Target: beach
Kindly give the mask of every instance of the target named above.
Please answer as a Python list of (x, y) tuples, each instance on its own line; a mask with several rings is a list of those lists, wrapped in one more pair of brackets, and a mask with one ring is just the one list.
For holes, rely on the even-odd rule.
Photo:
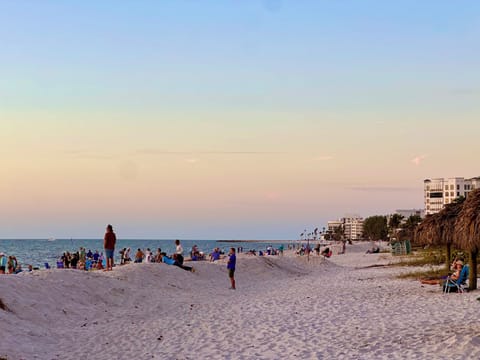
[(11, 360), (24, 359), (342, 359), (471, 359), (480, 357), (480, 333), (478, 292), (459, 294), (443, 294), (439, 285), (423, 285), (417, 280), (397, 278), (400, 273), (419, 270), (411, 267), (383, 266), (397, 261), (390, 253), (364, 254), (370, 243), (355, 243), (347, 246), (347, 253), (326, 259), (320, 256), (301, 257), (288, 252), (283, 256), (257, 256), (238, 254), (236, 274), (237, 290), (230, 290), (225, 258), (218, 262), (190, 262), (197, 270), (193, 273), (165, 264), (131, 264), (115, 267), (112, 272), (51, 269), (0, 277), (0, 297), (9, 309), (0, 311), (1, 332), (0, 357)]

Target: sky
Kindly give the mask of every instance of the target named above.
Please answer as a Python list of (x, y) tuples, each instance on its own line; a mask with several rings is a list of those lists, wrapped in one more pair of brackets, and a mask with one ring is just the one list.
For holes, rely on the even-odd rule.
[(397, 209), (423, 208), (423, 180), (427, 178), (480, 176), (477, 145), (480, 132), (480, 1), (425, 1), (192, 0), (84, 0), (80, 1), (4, 0), (0, 2), (0, 238), (102, 238), (106, 224), (113, 224), (119, 238), (244, 239), (296, 239), (304, 229), (322, 228), (327, 222), (351, 213), (363, 216), (390, 214)]

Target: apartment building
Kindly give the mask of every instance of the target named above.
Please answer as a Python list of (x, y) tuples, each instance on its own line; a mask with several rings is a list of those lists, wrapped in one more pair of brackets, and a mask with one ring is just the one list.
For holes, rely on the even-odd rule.
[(327, 231), (330, 233), (334, 233), (337, 228), (343, 225), (343, 222), (340, 220), (332, 220), (327, 222)]
[(359, 216), (350, 216), (342, 219), (344, 224), (344, 234), (346, 239), (351, 240), (357, 240), (362, 238), (363, 234), (363, 218)]
[(357, 240), (362, 238), (363, 230), (363, 218), (357, 215), (348, 215), (339, 220), (329, 221), (327, 223), (327, 228), (329, 233), (334, 233), (336, 228), (343, 227), (344, 234), (344, 238), (348, 240)]
[(459, 197), (467, 197), (469, 192), (477, 188), (480, 188), (480, 177), (476, 177), (468, 179), (461, 177), (457, 177), (453, 178), (436, 178), (424, 180), (424, 196), (425, 214), (427, 215), (437, 213), (447, 204), (452, 202)]

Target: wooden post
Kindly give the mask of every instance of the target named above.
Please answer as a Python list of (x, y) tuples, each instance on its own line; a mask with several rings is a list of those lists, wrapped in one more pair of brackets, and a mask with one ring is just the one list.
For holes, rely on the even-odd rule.
[(447, 243), (446, 248), (446, 270), (448, 271), (450, 270), (451, 258), (451, 244), (449, 243)]
[(469, 286), (469, 290), (476, 290), (477, 288), (477, 260), (478, 250), (476, 250), (470, 252), (470, 257)]

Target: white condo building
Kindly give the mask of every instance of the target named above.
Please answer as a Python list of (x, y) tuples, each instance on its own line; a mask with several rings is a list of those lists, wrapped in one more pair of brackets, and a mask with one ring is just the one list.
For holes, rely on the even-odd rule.
[(466, 179), (462, 177), (456, 177), (454, 178), (436, 178), (424, 180), (424, 196), (425, 214), (427, 215), (437, 213), (447, 204), (452, 202), (459, 197), (467, 197), (469, 192), (476, 188), (480, 188), (480, 177)]
[(345, 239), (352, 240), (357, 240), (362, 238), (363, 230), (363, 218), (359, 216), (355, 215), (348, 215), (343, 218), (339, 220), (331, 221), (327, 221), (327, 228), (329, 232), (334, 233), (336, 228), (343, 226), (344, 234)]
[(334, 233), (336, 228), (337, 228), (343, 225), (342, 221), (340, 220), (334, 220), (332, 221), (328, 221), (327, 224), (327, 231), (331, 233)]
[(344, 230), (345, 238), (351, 240), (357, 240), (362, 238), (363, 230), (363, 218), (359, 216), (350, 216), (342, 219), (344, 223)]

